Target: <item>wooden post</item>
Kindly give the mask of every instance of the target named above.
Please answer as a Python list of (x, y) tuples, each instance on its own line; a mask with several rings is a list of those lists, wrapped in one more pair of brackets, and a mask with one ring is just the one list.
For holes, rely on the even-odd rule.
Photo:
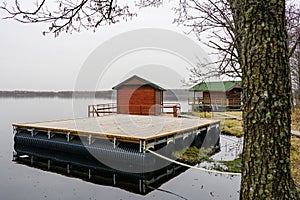
[(177, 117), (177, 106), (175, 104), (173, 107), (173, 117)]

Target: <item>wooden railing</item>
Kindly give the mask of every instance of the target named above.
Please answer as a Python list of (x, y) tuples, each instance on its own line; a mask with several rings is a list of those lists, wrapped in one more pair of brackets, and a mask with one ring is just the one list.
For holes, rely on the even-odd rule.
[(191, 105), (216, 105), (233, 106), (240, 106), (241, 104), (241, 100), (239, 99), (233, 99), (217, 98), (207, 99), (203, 99), (199, 97), (191, 97), (189, 98), (188, 99), (188, 104)]
[[(118, 107), (120, 108), (120, 104), (119, 106), (115, 103), (110, 103), (106, 104), (88, 105), (88, 117), (98, 117), (110, 114), (117, 113), (118, 111)], [(181, 111), (181, 107), (179, 103), (165, 103), (162, 105), (155, 105), (157, 109), (160, 109), (160, 113), (159, 111), (158, 113), (167, 114), (171, 114), (175, 117), (179, 116)], [(158, 114), (156, 113), (152, 110), (154, 107), (147, 105), (133, 105), (131, 106), (125, 105), (122, 106), (125, 107), (125, 112), (126, 112), (133, 114)]]
[(189, 105), (202, 104), (203, 100), (203, 98), (201, 97), (189, 97), (188, 99), (188, 103)]
[(181, 109), (181, 105), (178, 103), (164, 103), (162, 106), (162, 113), (165, 114), (173, 114), (173, 117), (178, 117), (180, 115)]
[(108, 103), (106, 104), (89, 105), (88, 106), (88, 117), (94, 117), (98, 116), (97, 117), (109, 114), (116, 113), (117, 111), (117, 107), (116, 103)]

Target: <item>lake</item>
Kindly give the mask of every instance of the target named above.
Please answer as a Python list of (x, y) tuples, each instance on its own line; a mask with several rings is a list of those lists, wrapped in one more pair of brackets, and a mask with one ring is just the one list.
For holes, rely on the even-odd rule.
[[(130, 186), (133, 182), (129, 179), (135, 175), (126, 175), (111, 173), (104, 174), (99, 177), (106, 177), (107, 181), (89, 181), (88, 178), (81, 178), (84, 176), (89, 177), (89, 171), (85, 171), (87, 168), (79, 168), (83, 171), (78, 175), (67, 176), (65, 172), (59, 172), (61, 165), (57, 162), (56, 171), (46, 166), (40, 168), (33, 164), (24, 164), (14, 161), (14, 143), (13, 138), (12, 123), (33, 122), (62, 119), (69, 119), (75, 117), (87, 117), (87, 105), (98, 103), (107, 103), (112, 101), (105, 99), (76, 99), (74, 103), (72, 99), (64, 98), (0, 98), (1, 125), (0, 128), (0, 165), (1, 169), (0, 178), (0, 198), (4, 200), (15, 200), (19, 199), (26, 200), (40, 199), (57, 200), (72, 200), (76, 199), (99, 200), (136, 200), (141, 199), (146, 200), (155, 199), (178, 200), (176, 199), (200, 200), (221, 199), (219, 200), (235, 199), (239, 199), (239, 193), (240, 177), (203, 172), (192, 169), (186, 169), (172, 176), (168, 175), (153, 188), (144, 188), (149, 192), (138, 192), (131, 189), (136, 185)], [(186, 102), (181, 102), (183, 108), (187, 109)], [(101, 184), (101, 182), (107, 183), (111, 178), (112, 184)], [(122, 187), (117, 181), (122, 180)], [(43, 165), (40, 159), (38, 164)]]

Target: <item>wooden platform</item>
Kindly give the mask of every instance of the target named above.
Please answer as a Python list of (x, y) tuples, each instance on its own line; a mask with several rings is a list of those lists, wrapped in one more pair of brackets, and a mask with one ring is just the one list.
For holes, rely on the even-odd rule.
[(173, 136), (179, 133), (184, 133), (219, 123), (219, 121), (213, 120), (203, 120), (192, 118), (178, 118), (163, 116), (150, 116), (136, 115), (116, 114), (107, 116), (91, 118), (85, 118), (65, 120), (50, 121), (42, 122), (12, 124), (17, 129), (25, 129), (33, 131), (38, 131), (53, 132), (58, 132), (64, 134), (70, 134), (78, 136), (91, 136), (94, 138), (101, 138), (116, 139), (120, 141), (140, 142), (142, 140), (147, 141)]

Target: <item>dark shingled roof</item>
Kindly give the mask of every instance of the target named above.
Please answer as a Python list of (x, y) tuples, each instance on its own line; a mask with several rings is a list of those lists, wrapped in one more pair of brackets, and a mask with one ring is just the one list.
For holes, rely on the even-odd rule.
[(133, 76), (120, 83), (112, 88), (113, 89), (117, 89), (122, 86), (127, 85), (133, 86), (142, 85), (140, 86), (144, 85), (148, 85), (158, 90), (166, 91), (165, 90), (165, 89), (151, 82), (140, 77), (136, 75)]

